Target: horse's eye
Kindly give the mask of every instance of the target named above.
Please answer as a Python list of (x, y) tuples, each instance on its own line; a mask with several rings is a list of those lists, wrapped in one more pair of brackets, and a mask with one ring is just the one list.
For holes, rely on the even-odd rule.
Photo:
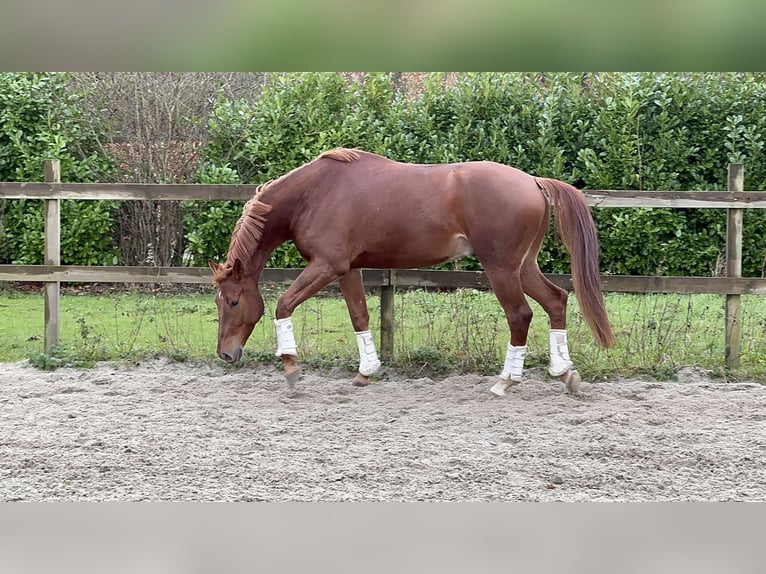
[(230, 304), (231, 308), (236, 308), (238, 306), (239, 302), (238, 300), (233, 300), (235, 301), (231, 301)]

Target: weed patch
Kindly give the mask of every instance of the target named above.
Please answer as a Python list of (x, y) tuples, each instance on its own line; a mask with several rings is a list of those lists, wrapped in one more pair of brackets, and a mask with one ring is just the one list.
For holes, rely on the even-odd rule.
[[(160, 295), (142, 294), (62, 295), (61, 345), (47, 355), (43, 353), (43, 304), (41, 294), (0, 294), (0, 324), (2, 331), (0, 363), (28, 359), (42, 370), (64, 366), (86, 366), (102, 360), (138, 360), (142, 357), (164, 356), (177, 361), (216, 361), (217, 312), (210, 294)], [(766, 380), (766, 298), (743, 295), (743, 326), (742, 367), (733, 373), (724, 368), (724, 298), (712, 295), (642, 295), (606, 294), (607, 311), (619, 339), (616, 348), (605, 350), (596, 345), (573, 297), (569, 298), (568, 327), (571, 354), (584, 379), (596, 380), (639, 375), (673, 381), (682, 367), (699, 367), (725, 378)], [(509, 338), (506, 319), (493, 294), (469, 288), (446, 292), (416, 290), (396, 293), (394, 358), (385, 366), (407, 376), (443, 376), (450, 373), (498, 374)], [(359, 365), (355, 339), (344, 301), (336, 296), (320, 296), (303, 303), (293, 315), (299, 358), (305, 368), (323, 370), (340, 369), (354, 373)], [(279, 367), (272, 320), (278, 293), (267, 291), (265, 318), (255, 328), (246, 346), (244, 366), (267, 364)], [(534, 315), (528, 338), (527, 368), (548, 366), (548, 321), (544, 311), (532, 300)], [(368, 296), (371, 329), (379, 346), (380, 302), (377, 295)]]

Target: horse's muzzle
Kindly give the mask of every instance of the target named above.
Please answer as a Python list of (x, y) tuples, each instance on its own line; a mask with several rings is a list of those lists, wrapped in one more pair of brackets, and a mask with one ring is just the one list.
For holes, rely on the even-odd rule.
[(243, 351), (241, 347), (236, 349), (233, 355), (226, 352), (221, 352), (219, 355), (221, 359), (228, 363), (235, 363), (239, 361), (242, 357)]

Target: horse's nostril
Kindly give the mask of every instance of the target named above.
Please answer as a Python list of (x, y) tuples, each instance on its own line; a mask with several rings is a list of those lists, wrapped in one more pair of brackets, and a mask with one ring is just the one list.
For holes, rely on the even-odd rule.
[(241, 348), (236, 350), (234, 356), (226, 352), (221, 352), (219, 355), (221, 359), (229, 363), (234, 363), (238, 361), (242, 358), (243, 353)]

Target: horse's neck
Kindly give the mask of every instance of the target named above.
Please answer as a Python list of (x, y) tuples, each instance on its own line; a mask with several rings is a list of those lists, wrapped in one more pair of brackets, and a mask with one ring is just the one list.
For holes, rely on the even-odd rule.
[(283, 243), (288, 240), (277, 236), (269, 234), (269, 236), (264, 236), (253, 258), (253, 275), (259, 278), (272, 252)]
[(260, 241), (253, 260), (255, 275), (259, 277), (269, 257), (274, 250), (285, 242), (291, 239), (290, 226), (297, 201), (296, 194), (287, 187), (281, 186), (273, 186), (275, 188), (267, 189), (259, 199), (263, 202), (268, 204), (273, 208), (266, 216), (266, 222), (263, 235)]

